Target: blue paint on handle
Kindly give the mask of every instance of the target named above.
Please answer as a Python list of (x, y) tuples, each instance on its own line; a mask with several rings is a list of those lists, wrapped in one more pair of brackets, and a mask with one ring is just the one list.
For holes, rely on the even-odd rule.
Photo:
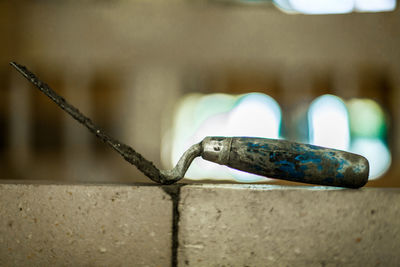
[(292, 162), (286, 160), (282, 160), (280, 161), (276, 161), (275, 164), (278, 168), (279, 170), (284, 172), (294, 178), (302, 178), (305, 176), (304, 171), (305, 170), (296, 170), (296, 164)]
[[(329, 175), (325, 179), (327, 183), (331, 183), (336, 179), (341, 179), (345, 177), (344, 172), (351, 164), (348, 160), (342, 158), (340, 154), (333, 151), (328, 151), (322, 154), (320, 151), (326, 149), (324, 148), (312, 145), (304, 145), (295, 143), (291, 145), (290, 150), (292, 152), (286, 153), (277, 149), (277, 147), (272, 144), (247, 142), (247, 152), (261, 155), (274, 164), (276, 170), (286, 176), (294, 178), (303, 178), (309, 175), (308, 173), (316, 171), (324, 175)], [(260, 172), (261, 170), (259, 164), (254, 164), (253, 168)], [(329, 165), (325, 163), (330, 162)], [(362, 170), (358, 170), (360, 173)]]

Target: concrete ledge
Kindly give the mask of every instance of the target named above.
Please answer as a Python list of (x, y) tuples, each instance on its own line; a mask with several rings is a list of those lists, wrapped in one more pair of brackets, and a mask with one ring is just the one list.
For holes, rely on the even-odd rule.
[(326, 188), (277, 187), (258, 185), (193, 185), (182, 187), (180, 197), (179, 249), (178, 258), (179, 266), (343, 266), (398, 266), (400, 260), (400, 189), (376, 189), (366, 188), (359, 190), (350, 190)]
[(71, 185), (8, 183), (2, 182), (0, 188), (0, 266), (246, 266), (396, 266), (400, 261), (400, 189), (383, 189), (365, 188), (360, 190), (308, 187), (287, 187), (256, 185), (178, 185), (168, 186), (146, 185)]
[(95, 185), (58, 185), (0, 184), (0, 266), (169, 266), (171, 262), (172, 202), (169, 195), (164, 192), (161, 187), (153, 186)]

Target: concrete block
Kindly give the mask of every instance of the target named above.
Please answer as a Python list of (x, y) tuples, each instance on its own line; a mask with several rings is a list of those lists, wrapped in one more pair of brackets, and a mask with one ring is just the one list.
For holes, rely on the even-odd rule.
[(181, 188), (179, 209), (180, 213), (178, 259), (179, 266), (400, 266), (400, 189), (384, 189), (364, 188), (359, 190), (313, 187), (285, 187), (258, 185), (190, 185)]
[(105, 185), (66, 185), (32, 184), (3, 184), (0, 187), (0, 266), (171, 266), (171, 256), (172, 214), (173, 208), (171, 198), (159, 186)]

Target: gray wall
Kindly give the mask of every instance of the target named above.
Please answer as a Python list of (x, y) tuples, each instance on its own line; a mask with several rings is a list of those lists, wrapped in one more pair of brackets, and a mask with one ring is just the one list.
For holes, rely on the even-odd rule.
[[(3, 37), (0, 46), (0, 129), (2, 141), (0, 170), (3, 179), (16, 178), (118, 181), (132, 181), (131, 177), (141, 177), (134, 181), (147, 181), (136, 170), (87, 134), (77, 123), (73, 122), (11, 70), (7, 63), (12, 60), (25, 64), (82, 110), (92, 116), (101, 126), (117, 136), (160, 165), (161, 161), (160, 150), (161, 139), (170, 124), (174, 103), (184, 94), (190, 92), (216, 92), (239, 93), (255, 89), (271, 95), (281, 104), (285, 117), (289, 122), (298, 105), (309, 102), (318, 95), (329, 92), (346, 98), (357, 97), (369, 97), (378, 101), (390, 115), (390, 143), (393, 155), (393, 166), (398, 165), (400, 150), (399, 134), (400, 106), (400, 12), (312, 16), (284, 14), (270, 6), (223, 5), (210, 2), (169, 1), (148, 3), (137, 1), (87, 1), (80, 3), (69, 1), (14, 4), (2, 1), (0, 5), (0, 32)], [(369, 184), (376, 186), (400, 186), (399, 169), (392, 168), (384, 178)]]

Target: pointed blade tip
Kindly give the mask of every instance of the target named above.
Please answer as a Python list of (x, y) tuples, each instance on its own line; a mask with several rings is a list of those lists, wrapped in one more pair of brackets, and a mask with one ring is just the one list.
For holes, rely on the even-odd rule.
[(12, 61), (8, 63), (15, 68), (17, 68), (17, 69), (21, 66), (19, 64), (14, 61)]
[(24, 66), (19, 64), (14, 61), (12, 61), (8, 63), (12, 66), (19, 72), (26, 77), (27, 77), (27, 70)]

